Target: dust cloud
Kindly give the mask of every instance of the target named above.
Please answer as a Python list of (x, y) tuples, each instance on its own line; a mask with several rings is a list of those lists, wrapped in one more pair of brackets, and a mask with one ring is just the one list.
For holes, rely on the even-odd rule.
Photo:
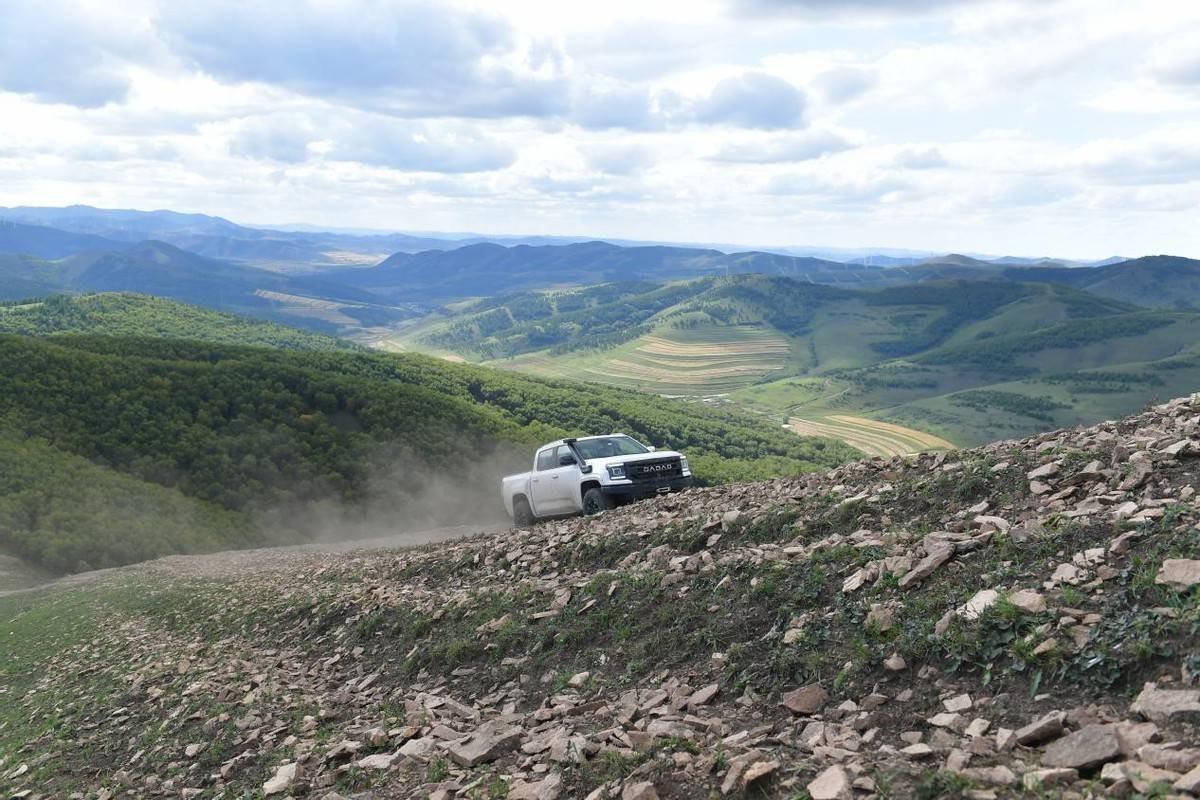
[(330, 492), (286, 505), (256, 511), (254, 517), (267, 545), (280, 546), (303, 544), (334, 545), (350, 543), (408, 545), (496, 530), (511, 524), (503, 505), (499, 484), (503, 475), (528, 470), (534, 447), (506, 445), (485, 450), (483, 445), (454, 447), (456, 454), (433, 463), (404, 445), (396, 445), (378, 450), (369, 460), (367, 485), (361, 496), (348, 500)]

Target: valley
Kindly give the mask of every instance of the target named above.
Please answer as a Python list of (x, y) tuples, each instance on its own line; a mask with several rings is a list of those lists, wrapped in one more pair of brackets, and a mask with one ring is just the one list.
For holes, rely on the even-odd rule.
[(866, 451), (883, 454), (990, 441), (995, 435), (1022, 436), (1048, 425), (1085, 424), (1108, 415), (1130, 413), (1170, 391), (1186, 391), (1200, 380), (1194, 349), (1200, 330), (1200, 316), (1193, 310), (1148, 309), (1054, 283), (943, 279), (901, 286), (852, 290), (797, 282), (788, 278), (749, 275), (652, 285), (619, 283), (588, 289), (519, 294), (465, 305), (409, 330), (402, 338), (403, 348), (463, 356), (497, 367), (551, 377), (597, 382), (746, 409), (788, 426), (838, 432), (852, 446), (865, 445), (861, 424), (832, 419), (847, 416), (870, 419), (877, 439), (881, 425), (900, 426), (911, 431)]
[[(1119, 415), (1196, 385), (1200, 262), (1165, 255), (1085, 264), (1049, 259), (980, 258), (952, 255), (850, 264), (805, 256), (601, 242), (489, 241), (396, 235), (363, 236), (243, 228), (224, 219), (163, 212), (108, 212), (96, 209), (12, 209), (1, 233), (0, 295), (14, 300), (62, 292), (141, 292), (312, 330), (388, 352), (422, 353), (550, 379), (594, 383), (740, 410), (781, 428), (832, 431), (881, 455), (920, 445), (971, 444)], [(868, 446), (882, 425), (899, 426), (913, 432)]]

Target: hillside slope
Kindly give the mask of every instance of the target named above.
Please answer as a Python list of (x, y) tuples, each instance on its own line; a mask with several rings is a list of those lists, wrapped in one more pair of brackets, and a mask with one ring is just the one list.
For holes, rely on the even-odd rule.
[(103, 293), (77, 296), (59, 295), (40, 299), (0, 303), (0, 333), (40, 336), (69, 333), (80, 333), (116, 336), (141, 336), (201, 340), (219, 343), (268, 346), (302, 350), (352, 350), (356, 347), (347, 341), (269, 322), (232, 315), (147, 295), (115, 293)]
[[(121, 564), (170, 552), (194, 552), (254, 544), (341, 538), (503, 518), (496, 487), (502, 474), (528, 468), (533, 446), (565, 435), (618, 431), (687, 451), (700, 481), (715, 482), (790, 474), (842, 462), (856, 452), (829, 440), (799, 438), (750, 416), (666, 402), (610, 388), (550, 382), (416, 356), (394, 356), (346, 350), (315, 336), (145, 298), (108, 296), (50, 301), (40, 306), (0, 306), (0, 437), (29, 439), (30, 470), (11, 472), (0, 486), (0, 547), (58, 572)], [(84, 462), (93, 466), (92, 485), (111, 485), (114, 511), (85, 515), (79, 500), (57, 490), (80, 481)], [(29, 332), (154, 330), (160, 338), (65, 333), (39, 338), (4, 334), (11, 326)], [(232, 513), (229, 525), (201, 525), (192, 537), (165, 532), (179, 520), (217, 518), (208, 509)], [(193, 322), (196, 336), (223, 325), (215, 337), (278, 345), (272, 348), (176, 339)], [(206, 508), (204, 513), (167, 512), (170, 502)], [(146, 511), (133, 526), (115, 506)], [(95, 535), (80, 535), (91, 524)]]
[(1073, 286), (1096, 295), (1150, 308), (1187, 309), (1200, 308), (1200, 260), (1164, 255), (1155, 255), (1084, 269), (1013, 269), (1005, 271), (1004, 277), (1014, 280), (1050, 282)]
[(167, 561), (73, 588), (0, 599), (0, 667), (9, 700), (0, 706), (0, 778), (10, 794), (28, 788), (57, 795), (99, 787), (133, 793), (162, 786), (186, 796), (289, 795), (466, 798), (916, 797), (923, 798), (1154, 796), (1200, 793), (1200, 667), (1194, 646), (1200, 625), (1200, 395), (1115, 422), (943, 455), (856, 463), (809, 477), (693, 491), (578, 520), (411, 551)]
[(668, 284), (616, 283), (576, 290), (519, 293), (467, 305), (389, 340), (400, 347), (454, 353), (505, 368), (540, 375), (594, 381), (667, 395), (714, 398), (741, 403), (801, 430), (840, 430), (852, 445), (861, 438), (862, 426), (904, 426), (911, 431), (887, 431), (875, 452), (914, 452), (910, 443), (923, 432), (964, 445), (1127, 414), (1152, 402), (1200, 387), (1194, 343), (1200, 338), (1200, 315), (1193, 311), (1152, 310), (1053, 283), (953, 279), (866, 290), (824, 286), (777, 276), (737, 275)]

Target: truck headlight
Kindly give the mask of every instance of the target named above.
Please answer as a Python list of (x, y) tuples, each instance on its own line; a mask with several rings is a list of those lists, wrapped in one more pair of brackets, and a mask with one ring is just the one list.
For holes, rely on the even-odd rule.
[(610, 479), (624, 479), (626, 476), (625, 465), (609, 465), (607, 469)]
[(689, 468), (688, 461), (686, 456), (681, 456), (680, 461), (681, 467), (681, 471), (686, 473), (690, 471)]

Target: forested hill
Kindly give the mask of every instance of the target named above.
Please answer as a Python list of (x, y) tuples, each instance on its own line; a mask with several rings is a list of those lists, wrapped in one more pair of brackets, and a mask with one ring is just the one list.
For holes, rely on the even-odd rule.
[(0, 303), (0, 332), (40, 336), (67, 333), (85, 333), (195, 339), (222, 343), (271, 346), (287, 349), (314, 350), (348, 350), (357, 348), (348, 341), (268, 322), (183, 304), (162, 298), (139, 294), (104, 293), (88, 295), (59, 295), (41, 299)]
[[(30, 464), (21, 471), (6, 470), (0, 489), (0, 549), (61, 572), (119, 564), (159, 554), (274, 541), (295, 541), (326, 533), (316, 510), (331, 511), (338, 526), (373, 516), (382, 531), (401, 530), (431, 511), (466, 517), (497, 507), (496, 482), (505, 471), (525, 468), (534, 445), (559, 436), (617, 430), (689, 452), (697, 475), (707, 483), (755, 478), (833, 465), (858, 454), (835, 442), (798, 437), (752, 418), (604, 387), (551, 382), (413, 355), (284, 350), (160, 338), (63, 334), (48, 339), (0, 334), (0, 434), (8, 443), (19, 442)], [(112, 490), (79, 495), (65, 489), (77, 480)], [(160, 535), (153, 521), (160, 512), (170, 517), (170, 532)], [(131, 526), (129, 509), (147, 509)]]

